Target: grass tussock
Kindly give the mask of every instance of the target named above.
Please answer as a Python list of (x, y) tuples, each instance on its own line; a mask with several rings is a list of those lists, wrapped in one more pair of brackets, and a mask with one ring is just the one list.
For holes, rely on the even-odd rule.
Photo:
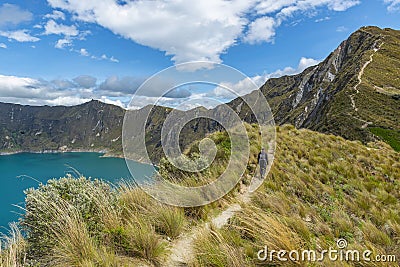
[(21, 267), (25, 266), (26, 262), (27, 248), (27, 242), (23, 237), (21, 231), (16, 223), (10, 223), (10, 230), (8, 234), (1, 237), (0, 242), (0, 267)]

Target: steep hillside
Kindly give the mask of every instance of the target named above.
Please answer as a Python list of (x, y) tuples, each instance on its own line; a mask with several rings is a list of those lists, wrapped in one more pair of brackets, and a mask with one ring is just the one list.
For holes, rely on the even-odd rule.
[[(260, 89), (267, 98), (272, 109), (277, 124), (291, 123), (298, 128), (307, 128), (326, 133), (332, 133), (353, 140), (370, 141), (379, 136), (386, 141), (395, 142), (400, 130), (400, 32), (390, 29), (382, 30), (376, 27), (364, 27), (354, 33), (322, 62), (316, 66), (310, 67), (300, 74), (268, 80)], [(379, 134), (379, 131), (371, 131), (370, 127), (385, 129), (390, 132), (391, 139), (386, 135)], [(239, 98), (229, 103), (234, 107), (239, 106), (242, 102)], [(244, 110), (241, 117), (245, 117), (246, 110)], [(396, 143), (400, 143), (398, 137)]]

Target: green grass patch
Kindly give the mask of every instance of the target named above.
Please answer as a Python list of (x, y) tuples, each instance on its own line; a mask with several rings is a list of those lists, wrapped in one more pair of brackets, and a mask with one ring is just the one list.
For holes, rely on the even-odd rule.
[(381, 138), (392, 147), (395, 151), (399, 152), (400, 150), (400, 131), (399, 131), (388, 129), (377, 127), (371, 127), (370, 130), (373, 134), (380, 137)]

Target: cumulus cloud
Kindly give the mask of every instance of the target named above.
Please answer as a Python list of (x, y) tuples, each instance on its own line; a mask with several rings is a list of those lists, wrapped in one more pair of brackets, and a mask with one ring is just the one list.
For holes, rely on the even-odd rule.
[(74, 13), (76, 18), (83, 21), (96, 23), (111, 30), (116, 34), (121, 35), (140, 44), (164, 51), (177, 63), (189, 60), (208, 60), (220, 62), (219, 55), (235, 43), (235, 39), (241, 32), (246, 20), (239, 15), (249, 7), (249, 3), (242, 1), (197, 1), (193, 2), (185, 1), (180, 2), (146, 1), (131, 1), (121, 6), (113, 0), (106, 0), (99, 3), (93, 0), (84, 2), (72, 0), (67, 2), (54, 0), (48, 2), (54, 7), (58, 7)]
[(304, 12), (313, 11), (317, 8), (324, 6), (333, 11), (343, 11), (361, 2), (354, 0), (236, 0), (229, 1), (221, 0), (186, 1), (177, 1), (157, 0), (153, 1), (141, 0), (123, 2), (112, 0), (99, 1), (95, 0), (47, 0), (52, 7), (72, 13), (74, 19), (81, 21), (98, 24), (116, 34), (140, 44), (146, 46), (163, 51), (176, 63), (198, 60), (221, 62), (220, 56), (240, 39), (252, 44), (262, 42), (272, 42), (276, 29), (283, 21), (297, 12)]
[(0, 28), (1, 26), (12, 25), (17, 25), (24, 22), (28, 22), (32, 20), (34, 15), (30, 12), (26, 10), (21, 9), (18, 5), (10, 4), (6, 3), (0, 6)]
[[(0, 75), (0, 101), (34, 105), (74, 105), (86, 102), (92, 99), (98, 99), (104, 102), (125, 107), (130, 100), (132, 96), (143, 82), (144, 78), (129, 76), (122, 77), (112, 76), (100, 83), (98, 83), (95, 77), (88, 75), (81, 75), (71, 80), (67, 79), (57, 79), (49, 81), (34, 78)], [(157, 104), (182, 109), (190, 109), (200, 106), (211, 108), (225, 101), (231, 100), (239, 95), (243, 95), (261, 86), (268, 78), (297, 73), (312, 65), (318, 64), (317, 60), (303, 57), (296, 68), (290, 67), (270, 73), (245, 79), (236, 83), (223, 83), (216, 88), (210, 87), (205, 91), (199, 89), (195, 87), (186, 86), (177, 88), (160, 97), (160, 92), (163, 92), (165, 88), (173, 88), (173, 82), (170, 77), (157, 80), (153, 83), (154, 87), (150, 88), (137, 97), (139, 101), (130, 105), (130, 108), (140, 108), (148, 104), (157, 103)], [(225, 89), (224, 86), (232, 89), (238, 94), (233, 94)]]
[(72, 44), (72, 40), (68, 38), (62, 38), (64, 39), (60, 39), (56, 42), (55, 47), (55, 48), (62, 49), (68, 46), (71, 46)]
[(345, 1), (339, 0), (330, 0), (328, 4), (328, 6), (331, 10), (338, 11), (344, 11), (352, 7), (361, 3), (361, 1), (357, 0), (349, 0)]
[(384, 0), (385, 3), (388, 4), (388, 8), (387, 6), (388, 11), (392, 12), (399, 11), (400, 11), (400, 0)]
[(99, 57), (93, 56), (92, 57), (93, 59), (108, 60), (112, 62), (117, 63), (119, 62), (119, 60), (113, 56), (109, 57), (105, 54), (103, 54), (103, 55)]
[[(76, 86), (73, 82), (65, 79), (55, 79), (50, 82), (50, 86), (51, 85), (55, 88), (60, 90), (64, 90), (69, 89), (77, 87)], [(46, 82), (44, 82), (42, 83), (46, 84)]]
[(136, 96), (135, 99), (136, 101), (133, 103), (129, 103), (126, 107), (129, 109), (139, 109), (145, 106), (150, 105), (166, 106), (167, 107), (176, 108), (180, 110), (188, 110), (196, 108), (201, 106), (209, 109), (223, 103), (223, 102), (215, 99), (211, 99), (207, 98), (206, 94), (193, 94), (186, 98), (171, 98), (166, 96), (162, 97), (148, 96)]
[(114, 103), (119, 103), (123, 106), (122, 102), (114, 101), (108, 96), (101, 96), (95, 93), (93, 88), (89, 89), (87, 87), (93, 84), (94, 77), (86, 76), (80, 76), (72, 80), (58, 79), (50, 81), (43, 80), (26, 77), (0, 75), (0, 102), (9, 102), (21, 104), (36, 105), (74, 105), (83, 103), (93, 99), (102, 99), (103, 102)]
[(58, 35), (73, 36), (77, 36), (79, 33), (75, 25), (68, 26), (63, 24), (59, 24), (53, 20), (49, 20), (44, 27), (46, 29), (45, 30), (44, 34), (47, 35), (54, 34)]
[(55, 48), (62, 49), (66, 47), (73, 46), (73, 41), (77, 39), (84, 40), (86, 36), (92, 32), (88, 31), (80, 31), (76, 25), (66, 25), (61, 23), (57, 23), (54, 19), (60, 19), (65, 20), (65, 16), (63, 12), (57, 11), (53, 11), (53, 14), (48, 14), (44, 17), (52, 19), (48, 20), (44, 26), (38, 25), (44, 29), (43, 35), (62, 35), (63, 37), (58, 40), (55, 44)]
[(254, 90), (260, 87), (270, 78), (274, 78), (281, 77), (287, 75), (292, 75), (300, 73), (306, 69), (311, 66), (317, 65), (320, 61), (310, 58), (302, 57), (299, 62), (296, 68), (291, 67), (287, 67), (283, 69), (284, 70), (279, 69), (274, 72), (247, 78), (242, 80), (235, 83), (229, 82), (222, 83), (218, 86), (210, 93), (207, 95), (212, 96), (220, 97), (228, 99), (232, 99), (238, 96), (242, 96), (249, 93)]
[(191, 96), (192, 94), (188, 89), (182, 88), (176, 88), (165, 94), (166, 99), (167, 98), (187, 98)]
[(41, 86), (39, 81), (30, 78), (11, 76), (0, 75), (0, 87), (1, 97), (11, 97), (26, 98), (30, 98), (39, 96), (42, 91)]
[(96, 86), (97, 78), (93, 77), (94, 76), (85, 75), (81, 75), (73, 79), (74, 82), (80, 86), (86, 88), (91, 88)]
[(79, 50), (79, 52), (81, 56), (86, 56), (84, 57), (90, 56), (89, 52), (86, 50), (88, 49), (82, 48)]
[(36, 42), (40, 40), (40, 39), (34, 36), (30, 35), (29, 31), (25, 29), (21, 30), (13, 31), (0, 31), (0, 36), (6, 37), (13, 40), (20, 42)]
[(257, 19), (254, 21), (250, 23), (248, 32), (244, 39), (244, 41), (249, 43), (251, 44), (263, 42), (271, 42), (275, 34), (275, 29), (276, 23), (274, 19), (270, 17), (265, 16)]
[(7, 47), (7, 45), (3, 43), (0, 43), (0, 48), (6, 49)]
[(77, 105), (87, 102), (91, 100), (91, 98), (87, 98), (87, 99), (76, 96), (62, 96), (54, 99), (45, 100), (45, 103), (48, 105), (55, 105), (59, 106), (62, 105), (66, 106)]
[(137, 77), (126, 76), (124, 77), (112, 76), (108, 78), (105, 81), (100, 84), (98, 90), (103, 92), (107, 92), (109, 95), (116, 96), (121, 96), (127, 94), (133, 94), (143, 82), (143, 79), (135, 78)]
[(54, 11), (50, 14), (47, 14), (43, 17), (46, 18), (50, 19), (59, 20), (57, 19), (65, 20), (65, 18), (66, 18), (64, 13), (58, 10), (53, 10)]

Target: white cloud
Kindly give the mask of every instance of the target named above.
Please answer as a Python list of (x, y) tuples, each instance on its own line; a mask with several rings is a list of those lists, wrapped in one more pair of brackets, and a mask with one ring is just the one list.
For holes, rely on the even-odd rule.
[(220, 56), (240, 39), (249, 43), (272, 42), (276, 28), (280, 26), (283, 20), (290, 18), (295, 12), (313, 12), (320, 7), (325, 7), (334, 11), (343, 11), (361, 2), (357, 0), (234, 0), (229, 1), (223, 0), (179, 1), (157, 0), (151, 1), (145, 0), (127, 1), (122, 4), (114, 0), (104, 0), (100, 1), (94, 0), (47, 0), (52, 7), (72, 13), (74, 19), (100, 25), (116, 34), (140, 44), (146, 46), (163, 51), (176, 63), (180, 63), (192, 60), (200, 60), (221, 62)]
[(339, 32), (344, 32), (348, 31), (348, 28), (344, 26), (340, 26), (336, 28), (336, 31)]
[(274, 13), (278, 11), (287, 6), (295, 4), (298, 1), (290, 0), (266, 0), (264, 1), (259, 1), (256, 6), (255, 9), (256, 9), (258, 14), (263, 14), (261, 15)]
[(0, 8), (0, 26), (8, 25), (9, 24), (13, 25), (17, 25), (23, 22), (28, 22), (32, 20), (34, 15), (30, 12), (26, 10), (22, 10), (19, 6), (12, 4), (4, 3), (6, 4), (1, 5)]
[(36, 42), (40, 40), (39, 38), (35, 37), (30, 35), (28, 31), (28, 30), (23, 29), (25, 30), (9, 31), (0, 31), (0, 36), (6, 37), (13, 40), (20, 42)]
[(54, 34), (58, 35), (73, 36), (77, 36), (79, 33), (75, 25), (68, 26), (63, 24), (57, 24), (54, 20), (50, 20), (46, 23), (45, 27), (45, 31), (44, 34), (47, 35)]
[(109, 57), (105, 54), (101, 55), (100, 57), (92, 56), (93, 59), (108, 60), (112, 62), (119, 63), (119, 60), (113, 56)]
[(384, 0), (384, 3), (389, 5), (388, 6), (388, 8), (387, 6), (388, 11), (392, 12), (399, 11), (400, 9), (400, 0)]
[(300, 73), (306, 69), (311, 66), (317, 65), (320, 61), (310, 58), (302, 57), (299, 62), (296, 68), (291, 67), (287, 67), (283, 69), (284, 70), (279, 69), (271, 73), (267, 73), (262, 75), (258, 75), (253, 77), (244, 79), (236, 83), (229, 82), (221, 83), (221, 86), (216, 87), (209, 95), (210, 96), (220, 97), (225, 98), (230, 100), (238, 96), (241, 96), (247, 94), (256, 89), (260, 87), (270, 78), (275, 78), (280, 77), (286, 75), (292, 75)]
[(120, 96), (128, 94), (133, 94), (142, 83), (144, 79), (139, 79), (135, 77), (128, 76), (122, 77), (121, 78), (117, 76), (109, 76), (105, 81), (100, 84), (98, 89), (102, 92), (106, 92), (109, 95), (116, 96)]
[(263, 42), (270, 42), (272, 41), (275, 34), (275, 29), (276, 23), (274, 19), (270, 17), (265, 16), (257, 19), (254, 21), (250, 23), (248, 32), (244, 39), (244, 41), (251, 44)]
[(97, 79), (95, 77), (87, 75), (81, 75), (77, 77), (72, 80), (80, 86), (86, 88), (92, 88), (96, 86)]
[[(94, 92), (94, 88), (89, 89), (82, 86), (83, 85), (89, 85), (90, 82), (88, 78), (83, 76), (77, 77), (74, 81), (64, 80), (45, 81), (32, 78), (12, 76), (0, 75), (0, 102), (7, 102), (31, 105), (75, 105), (83, 103), (93, 99), (100, 99), (104, 102), (115, 104), (120, 104), (124, 106), (122, 102), (105, 95), (99, 96)], [(93, 77), (91, 77), (93, 83)]]
[(81, 48), (79, 51), (80, 55), (85, 56), (86, 57), (90, 55), (88, 51), (84, 48)]
[(49, 14), (47, 14), (43, 17), (46, 18), (50, 19), (59, 20), (57, 19), (65, 20), (65, 14), (62, 12), (58, 10), (53, 10), (53, 13)]
[(31, 78), (11, 76), (0, 75), (0, 93), (1, 97), (7, 97), (30, 98), (35, 98), (40, 96), (43, 91), (43, 87), (40, 81)]
[(319, 22), (327, 21), (331, 19), (329, 16), (325, 16), (327, 17), (317, 19), (314, 21), (318, 23)]
[(357, 0), (349, 0), (345, 1), (341, 0), (333, 0), (329, 1), (328, 7), (332, 10), (337, 11), (344, 11), (352, 7), (361, 3), (361, 1)]
[(62, 105), (66, 106), (77, 105), (87, 102), (91, 100), (91, 98), (87, 98), (87, 99), (79, 97), (80, 96), (61, 96), (54, 99), (47, 100), (43, 101), (48, 105)]
[(72, 43), (71, 39), (67, 38), (62, 38), (64, 39), (60, 39), (56, 42), (55, 47), (55, 48), (62, 49), (68, 46), (71, 46), (72, 44)]
[(105, 103), (114, 105), (119, 106), (124, 108), (126, 107), (126, 103), (125, 105), (120, 99), (110, 99), (110, 98), (106, 96), (102, 96), (97, 100), (99, 100)]
[(172, 60), (178, 63), (190, 60), (208, 60), (221, 62), (219, 55), (235, 43), (236, 39), (240, 34), (247, 21), (242, 13), (250, 8), (253, 1), (236, 0), (232, 1), (217, 0), (209, 1), (130, 1), (123, 5), (119, 5), (113, 0), (96, 1), (92, 0), (85, 1), (75, 0), (65, 1), (49, 0), (50, 5), (72, 12), (76, 18), (83, 21), (96, 23), (124, 37), (146, 46), (161, 50), (172, 56)]
[(119, 61), (120, 60), (116, 59), (113, 55), (109, 60), (113, 62), (118, 63)]
[[(91, 99), (98, 99), (104, 102), (125, 107), (137, 89), (143, 83), (144, 78), (129, 76), (125, 77), (111, 76), (101, 83), (97, 83), (97, 78), (87, 75), (81, 75), (71, 80), (65, 79), (57, 79), (48, 81), (26, 77), (0, 75), (0, 101), (34, 105), (74, 105), (86, 102)], [(191, 109), (201, 105), (207, 108), (211, 108), (222, 102), (230, 100), (240, 95), (246, 94), (262, 85), (268, 78), (298, 73), (310, 66), (318, 63), (319, 61), (309, 58), (302, 57), (296, 68), (289, 67), (282, 70), (278, 70), (272, 73), (260, 75), (240, 81), (236, 83), (222, 83), (220, 87), (212, 88), (205, 92), (184, 88), (179, 88), (167, 94), (160, 98), (160, 88), (165, 88), (171, 81), (161, 79), (155, 87), (145, 91), (145, 95), (136, 96), (139, 102), (133, 104), (134, 108), (140, 108), (157, 100), (159, 105), (174, 107), (179, 107), (179, 109)], [(222, 87), (225, 86), (234, 90), (238, 94), (233, 94)]]
[(309, 67), (312, 66), (316, 65), (320, 63), (320, 61), (315, 59), (311, 58), (302, 57), (298, 65), (296, 72), (299, 73), (303, 71)]
[(205, 107), (209, 109), (223, 103), (223, 102), (216, 99), (212, 99), (208, 98), (206, 94), (193, 94), (186, 98), (175, 98), (165, 97), (145, 96), (141, 96), (135, 95), (135, 103), (129, 103), (127, 106), (128, 109), (139, 109), (145, 106), (155, 104), (159, 106), (164, 106), (174, 108), (181, 110), (189, 110), (201, 106)]
[(0, 43), (0, 48), (6, 49), (7, 47), (7, 45), (3, 43)]

